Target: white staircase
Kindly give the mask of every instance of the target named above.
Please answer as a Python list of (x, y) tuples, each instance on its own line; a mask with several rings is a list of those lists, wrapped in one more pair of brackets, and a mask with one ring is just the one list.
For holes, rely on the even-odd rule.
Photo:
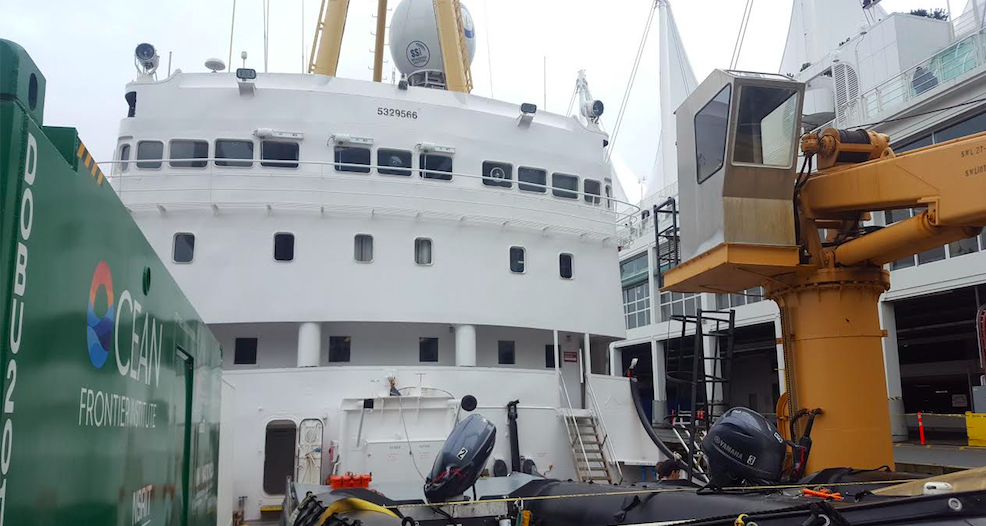
[(564, 415), (577, 475), (580, 482), (593, 482), (610, 484), (614, 483), (609, 467), (610, 463), (607, 458), (605, 449), (607, 436), (602, 431), (596, 417), (588, 410), (572, 410), (563, 412), (568, 414)]

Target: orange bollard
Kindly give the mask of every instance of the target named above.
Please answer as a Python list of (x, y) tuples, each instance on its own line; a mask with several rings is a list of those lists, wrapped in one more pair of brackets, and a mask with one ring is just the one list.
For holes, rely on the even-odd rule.
[(920, 442), (923, 446), (925, 443), (925, 434), (923, 424), (923, 420), (921, 412), (917, 412), (917, 416), (920, 438)]

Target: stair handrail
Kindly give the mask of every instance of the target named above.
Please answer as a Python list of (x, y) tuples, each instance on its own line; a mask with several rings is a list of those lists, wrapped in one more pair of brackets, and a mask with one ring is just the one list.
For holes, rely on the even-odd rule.
[(604, 448), (608, 450), (610, 454), (607, 463), (613, 465), (615, 468), (621, 482), (624, 476), (618, 461), (616, 451), (612, 444), (608, 439), (608, 430), (603, 415), (604, 413), (598, 403), (594, 390), (591, 385), (591, 374), (586, 382), (588, 398), (594, 415), (598, 415), (598, 431), (602, 433), (600, 448)]
[[(578, 428), (578, 423), (574, 414), (574, 408), (570, 397), (568, 393), (567, 386), (563, 375), (559, 369), (557, 374), (560, 381), (558, 385), (568, 405), (569, 412), (567, 416), (563, 415), (564, 418), (571, 418), (572, 422), (572, 428), (575, 434), (585, 462), (586, 470), (590, 466), (587, 453), (585, 447), (581, 434)], [(568, 435), (570, 449), (575, 443), (570, 432), (568, 430), (568, 426), (566, 422), (566, 431)], [(582, 476), (580, 471), (579, 471), (576, 458), (576, 472), (581, 482)]]

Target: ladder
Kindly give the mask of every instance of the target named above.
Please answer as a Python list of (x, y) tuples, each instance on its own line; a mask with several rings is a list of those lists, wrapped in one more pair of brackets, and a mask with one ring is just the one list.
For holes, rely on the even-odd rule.
[(606, 456), (605, 447), (606, 436), (601, 436), (597, 418), (590, 412), (574, 412), (569, 416), (564, 417), (568, 428), (571, 448), (579, 482), (603, 482), (609, 484), (614, 484), (608, 467), (609, 461)]
[[(680, 263), (680, 252), (678, 214), (675, 198), (669, 197), (663, 202), (653, 207), (653, 217), (657, 251), (658, 287), (664, 287), (664, 279), (663, 274)], [(667, 225), (662, 228), (661, 223)]]
[[(665, 371), (668, 382), (675, 386), (677, 400), (683, 399), (683, 391), (688, 391), (689, 404), (687, 412), (679, 411), (672, 421), (672, 426), (682, 439), (688, 458), (688, 479), (691, 480), (696, 473), (704, 473), (705, 459), (700, 447), (701, 441), (717, 418), (730, 408), (730, 377), (735, 335), (735, 311), (704, 311), (698, 308), (695, 315), (673, 315), (670, 319), (682, 322), (681, 335), (677, 346), (670, 346), (666, 351)], [(686, 333), (690, 326), (694, 326), (694, 343), (691, 354), (685, 351)], [(713, 349), (707, 354), (704, 344), (705, 336), (715, 336)]]
[(473, 87), (469, 58), (468, 49), (465, 37), (465, 27), (462, 18), (460, 0), (452, 0), (453, 9), (455, 16), (457, 31), (457, 36), (465, 79), (466, 93), (470, 93)]

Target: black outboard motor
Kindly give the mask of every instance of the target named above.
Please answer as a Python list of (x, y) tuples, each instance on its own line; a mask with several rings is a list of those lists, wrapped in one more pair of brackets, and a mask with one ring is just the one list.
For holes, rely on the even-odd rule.
[(424, 493), (428, 502), (444, 502), (461, 495), (477, 481), (494, 447), (496, 435), (495, 425), (481, 415), (473, 414), (455, 426), (437, 457), (432, 470), (424, 483)]
[(781, 436), (776, 427), (760, 414), (747, 408), (738, 407), (726, 411), (709, 431), (702, 444), (702, 448), (708, 459), (710, 470), (710, 487), (720, 487), (776, 483), (781, 480), (783, 464), (788, 444)]

